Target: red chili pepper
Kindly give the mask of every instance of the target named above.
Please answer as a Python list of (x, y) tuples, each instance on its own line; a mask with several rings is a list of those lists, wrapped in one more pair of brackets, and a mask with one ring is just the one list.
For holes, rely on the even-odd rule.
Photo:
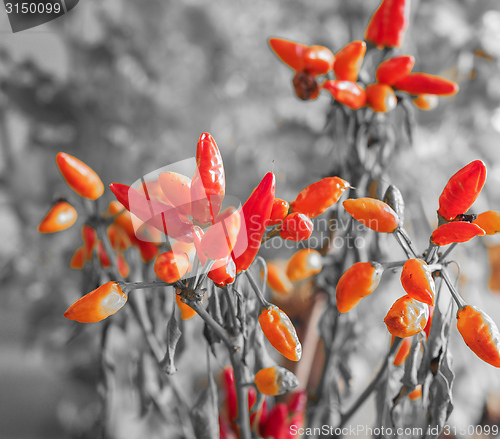
[(302, 44), (291, 41), (285, 39), (277, 38), (270, 38), (268, 41), (271, 48), (281, 61), (291, 68), (296, 71), (300, 71), (304, 69), (304, 54), (308, 47), (307, 45)]
[(110, 268), (111, 266), (111, 262), (102, 242), (100, 239), (97, 245), (97, 254), (101, 267), (106, 268)]
[(428, 305), (414, 299), (407, 295), (397, 299), (387, 314), (384, 320), (390, 333), (395, 336), (403, 338), (412, 336), (420, 332), (425, 328), (429, 315), (429, 309)]
[(277, 293), (281, 294), (286, 295), (291, 293), (293, 289), (293, 285), (290, 280), (287, 276), (284, 270), (281, 266), (271, 262), (268, 262), (267, 265), (268, 276), (267, 277), (267, 283), (272, 290)]
[(200, 263), (204, 266), (207, 260), (207, 257), (202, 249), (201, 244), (204, 235), (204, 231), (198, 226), (193, 226), (192, 229), (193, 242), (196, 249), (196, 252), (199, 259)]
[(362, 298), (366, 297), (374, 291), (378, 285), (382, 276), (384, 270), (382, 265), (376, 262), (357, 262), (348, 269), (340, 278), (336, 288), (337, 307), (340, 313), (348, 312), (356, 306)]
[(388, 85), (384, 84), (374, 83), (366, 86), (366, 95), (367, 101), (366, 106), (372, 109), (376, 113), (385, 113), (390, 111), (397, 107), (397, 99), (392, 88)]
[(235, 281), (236, 275), (236, 267), (234, 262), (230, 256), (225, 257), (227, 258), (220, 259), (215, 262), (213, 266), (208, 275), (208, 279), (209, 277), (217, 286), (223, 287)]
[(333, 80), (325, 80), (322, 85), (322, 88), (330, 92), (334, 99), (343, 105), (354, 110), (364, 107), (366, 103), (366, 92), (360, 85), (354, 82)]
[(193, 220), (201, 224), (212, 223), (220, 210), (225, 193), (225, 176), (222, 157), (215, 141), (209, 133), (203, 133), (198, 140), (196, 157), (197, 169), (191, 183), (191, 196)]
[(321, 254), (317, 251), (313, 249), (300, 249), (291, 257), (287, 265), (286, 274), (293, 283), (307, 278), (318, 273), (322, 270), (323, 262)]
[(477, 216), (477, 218), (472, 222), (484, 230), (486, 235), (492, 235), (500, 233), (500, 212), (490, 210), (482, 213)]
[(298, 98), (302, 100), (312, 100), (316, 99), (319, 95), (320, 90), (319, 85), (314, 76), (310, 73), (306, 71), (298, 71), (294, 76), (292, 83), (294, 87), (295, 92)]
[(435, 95), (423, 94), (421, 94), (416, 97), (412, 99), (413, 104), (419, 109), (424, 111), (428, 111), (432, 110), (438, 106), (439, 100), (437, 96)]
[(311, 218), (314, 218), (325, 212), (327, 209), (338, 201), (345, 190), (350, 187), (350, 184), (346, 181), (338, 177), (327, 177), (308, 186), (300, 192), (295, 200), (290, 205), (291, 211), (305, 214)]
[(399, 90), (414, 95), (426, 94), (442, 96), (450, 96), (456, 94), (459, 89), (458, 85), (454, 82), (441, 77), (424, 73), (411, 73), (394, 83), (394, 87)]
[(262, 437), (266, 438), (281, 439), (288, 439), (290, 431), (287, 421), (288, 413), (288, 409), (285, 403), (277, 403), (271, 410), (268, 415), (266, 424), (263, 428)]
[[(395, 356), (393, 363), (396, 366), (400, 366), (404, 363), (410, 352), (411, 348), (412, 341), (411, 337), (406, 337), (402, 339), (402, 340)], [(392, 334), (391, 343), (391, 347), (396, 337)]]
[(263, 308), (259, 316), (259, 320), (263, 333), (274, 348), (291, 361), (299, 361), (302, 354), (302, 347), (297, 335), (294, 327), (288, 316), (280, 309), (273, 304)]
[(319, 75), (324, 75), (328, 73), (332, 69), (334, 64), (335, 58), (334, 54), (327, 48), (323, 46), (318, 45), (314, 45), (307, 48), (304, 52), (304, 70), (314, 76)]
[(401, 283), (407, 294), (415, 299), (432, 306), (434, 305), (435, 285), (431, 272), (428, 270), (426, 262), (421, 259), (409, 259), (403, 266), (401, 277)]
[(97, 234), (96, 229), (86, 224), (82, 226), (81, 231), (84, 249), (86, 255), (86, 259), (89, 263), (92, 259), (92, 254), (97, 242)]
[(247, 269), (251, 264), (255, 258), (260, 248), (262, 238), (265, 232), (269, 219), (274, 199), (275, 189), (275, 175), (270, 171), (262, 180), (247, 200), (242, 207), (242, 222), (236, 243), (233, 250), (232, 255), (236, 265), (237, 273)]
[(345, 209), (352, 217), (371, 229), (383, 233), (391, 233), (395, 231), (399, 225), (399, 217), (390, 206), (380, 200), (369, 198), (359, 198), (357, 199), (349, 199), (344, 202), (343, 205)]
[(68, 186), (80, 196), (87, 199), (95, 200), (101, 196), (104, 192), (104, 186), (98, 175), (87, 165), (75, 157), (65, 153), (59, 152), (56, 157), (57, 165)]
[(127, 301), (127, 295), (123, 292), (118, 283), (110, 281), (102, 285), (73, 303), (64, 314), (65, 318), (77, 321), (81, 323), (90, 323), (100, 321), (115, 313), (124, 306)]
[(282, 239), (296, 241), (301, 241), (309, 239), (311, 235), (314, 228), (313, 222), (307, 215), (300, 213), (295, 212), (287, 216), (281, 225), (280, 235)]
[(129, 266), (122, 252), (121, 252), (117, 254), (116, 259), (116, 265), (119, 273), (121, 277), (125, 278), (129, 276), (130, 270)]
[(225, 393), (225, 402), (224, 404), (229, 420), (233, 426), (238, 416), (238, 404), (236, 388), (235, 383), (234, 372), (232, 367), (229, 366), (224, 368), (222, 373), (222, 377)]
[(77, 249), (74, 253), (70, 261), (70, 268), (75, 269), (83, 269), (85, 264), (86, 258), (85, 250), (83, 246)]
[(71, 227), (77, 221), (77, 212), (75, 208), (65, 201), (57, 201), (51, 208), (37, 227), (38, 232), (43, 233), (52, 233), (65, 230)]
[(106, 232), (111, 245), (113, 249), (118, 252), (120, 251), (124, 251), (130, 247), (131, 245), (130, 239), (122, 227), (115, 223), (111, 223), (108, 227)]
[(338, 80), (356, 82), (358, 77), (359, 71), (362, 65), (366, 50), (366, 43), (363, 41), (352, 41), (338, 51), (335, 55), (335, 60), (333, 68), (335, 74), (335, 78)]
[(160, 280), (169, 283), (174, 283), (181, 279), (186, 274), (189, 267), (189, 259), (185, 253), (175, 253), (172, 251), (167, 251), (169, 252), (162, 253), (155, 259), (154, 269), (155, 273)]
[(489, 316), (477, 307), (468, 305), (461, 308), (457, 313), (457, 327), (465, 342), (472, 351), (480, 358), (487, 363), (496, 367), (500, 367), (500, 334), (496, 325)]
[(479, 160), (475, 160), (461, 169), (450, 178), (439, 198), (439, 205), (438, 214), (442, 216), (445, 220), (449, 221), (453, 219), (458, 215), (463, 214), (470, 208), (477, 198), (484, 185), (486, 177), (486, 168), (483, 162)]
[(240, 229), (241, 221), (240, 212), (235, 210), (233, 207), (224, 218), (222, 218), (209, 227), (205, 232), (201, 240), (201, 250), (208, 258), (213, 260), (226, 258), (231, 252), (234, 246)]
[(365, 40), (371, 42), (380, 49), (387, 47), (401, 47), (403, 40), (405, 31), (408, 24), (410, 8), (410, 0), (382, 0), (381, 4), (372, 16), (365, 32)]
[(393, 57), (382, 62), (377, 68), (375, 74), (377, 82), (383, 84), (392, 85), (409, 74), (414, 66), (415, 60), (414, 56), (403, 55), (399, 56)]
[(176, 294), (175, 297), (177, 305), (180, 311), (182, 321), (183, 320), (188, 320), (194, 317), (197, 313), (190, 306), (183, 302), (180, 296), (181, 295)]
[(296, 391), (292, 392), (288, 402), (288, 408), (291, 413), (302, 413), (306, 411), (308, 399), (306, 391), (302, 390), (303, 391)]
[(268, 225), (272, 226), (280, 223), (288, 214), (290, 207), (289, 203), (284, 200), (279, 198), (275, 198), (272, 208), (270, 218)]
[(424, 331), (428, 340), (430, 332), (432, 325), (432, 321), (435, 307), (433, 306), (429, 306), (429, 317), (426, 326), (425, 325)]
[(141, 260), (146, 264), (152, 262), (156, 258), (159, 253), (159, 248), (153, 242), (137, 240), (134, 245), (138, 248), (141, 256)]
[(433, 231), (431, 238), (431, 242), (436, 245), (443, 246), (453, 243), (459, 243), (466, 242), (476, 236), (481, 236), (485, 235), (485, 231), (476, 224), (460, 221), (456, 221), (444, 224)]
[(159, 175), (158, 181), (165, 198), (170, 204), (178, 209), (182, 214), (191, 215), (191, 179), (184, 175), (173, 172), (164, 172)]
[(285, 368), (280, 366), (274, 366), (259, 370), (255, 375), (254, 381), (259, 392), (265, 395), (270, 395), (274, 396), (281, 395), (296, 388), (299, 383), (297, 377), (292, 372)]

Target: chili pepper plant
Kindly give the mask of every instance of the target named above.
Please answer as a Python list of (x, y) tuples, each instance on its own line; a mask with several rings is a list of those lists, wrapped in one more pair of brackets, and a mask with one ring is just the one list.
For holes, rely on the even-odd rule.
[[(99, 284), (68, 307), (63, 316), (79, 325), (95, 323), (100, 329), (100, 372), (101, 418), (99, 434), (104, 437), (112, 431), (112, 399), (117, 397), (116, 367), (108, 360), (114, 348), (110, 341), (115, 327), (138, 340), (123, 359), (134, 367), (133, 384), (137, 394), (139, 414), (159, 421), (168, 437), (225, 438), (271, 438), (316, 437), (318, 428), (331, 425), (330, 437), (338, 437), (372, 393), (376, 392), (377, 414), (373, 427), (423, 427), (429, 437), (439, 437), (452, 410), (453, 368), (449, 339), (455, 325), (464, 342), (480, 359), (494, 367), (500, 367), (500, 335), (494, 322), (483, 310), (463, 299), (457, 286), (453, 250), (462, 243), (500, 232), (500, 213), (493, 211), (469, 213), (486, 182), (487, 167), (479, 158), (467, 163), (449, 178), (436, 204), (436, 225), (423, 249), (406, 229), (405, 196), (390, 181), (391, 165), (401, 146), (395, 142), (393, 120), (398, 116), (409, 144), (413, 141), (414, 111), (434, 109), (440, 96), (452, 96), (458, 92), (458, 84), (445, 78), (413, 70), (416, 58), (400, 51), (408, 23), (410, 0), (382, 0), (360, 38), (336, 50), (275, 37), (268, 38), (271, 51), (290, 69), (291, 85), (299, 100), (314, 101), (321, 93), (331, 98), (326, 130), (342, 151), (330, 174), (310, 184), (289, 201), (275, 196), (280, 187), (273, 172), (258, 176), (241, 205), (227, 204), (224, 161), (215, 139), (207, 132), (192, 141), (197, 164), (191, 175), (166, 170), (130, 185), (118, 181), (105, 188), (99, 176), (78, 158), (61, 151), (55, 161), (69, 188), (82, 199), (79, 204), (58, 198), (37, 228), (42, 233), (57, 233), (74, 225), (78, 215), (84, 217), (80, 244), (69, 262), (72, 268), (98, 273)], [(379, 326), (387, 329), (387, 339), (372, 372), (374, 378), (355, 399), (351, 394), (351, 375), (348, 366), (359, 347), (360, 331), (368, 331), (357, 313), (369, 295), (381, 295), (389, 279), (397, 279), (401, 293)], [(196, 398), (176, 381), (177, 365), (193, 337), (204, 346), (195, 361), (206, 365), (205, 383)], [(265, 260), (260, 250), (277, 242), (295, 242), (293, 256)], [(305, 313), (287, 316), (291, 297), (305, 290)], [(317, 216), (327, 220), (329, 227), (315, 246), (309, 238), (316, 232)], [(399, 246), (401, 258), (387, 251), (391, 239)], [(115, 199), (104, 206), (103, 199), (112, 193)], [(190, 320), (203, 322), (189, 331)], [(334, 245), (335, 237), (342, 237), (343, 246)]]

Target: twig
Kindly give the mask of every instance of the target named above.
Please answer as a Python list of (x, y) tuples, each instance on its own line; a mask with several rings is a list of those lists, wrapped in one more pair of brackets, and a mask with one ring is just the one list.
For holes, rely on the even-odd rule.
[(456, 289), (448, 275), (447, 271), (445, 269), (441, 270), (440, 275), (444, 280), (447, 285), (450, 292), (453, 298), (457, 304), (459, 308), (463, 308), (466, 304), (466, 303), (460, 295)]
[(255, 279), (249, 270), (246, 270), (245, 273), (256, 295), (262, 306), (263, 307), (267, 308), (268, 307), (272, 305), (265, 299), (261, 290)]

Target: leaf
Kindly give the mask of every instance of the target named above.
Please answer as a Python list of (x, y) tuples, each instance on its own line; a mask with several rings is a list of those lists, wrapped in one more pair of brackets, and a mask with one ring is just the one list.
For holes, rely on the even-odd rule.
[(175, 312), (173, 312), (167, 326), (167, 335), (166, 339), (167, 345), (167, 350), (165, 356), (160, 363), (161, 368), (169, 375), (173, 375), (177, 370), (174, 363), (175, 352), (176, 350), (177, 344), (182, 334), (182, 333), (179, 327), (179, 324), (176, 318)]

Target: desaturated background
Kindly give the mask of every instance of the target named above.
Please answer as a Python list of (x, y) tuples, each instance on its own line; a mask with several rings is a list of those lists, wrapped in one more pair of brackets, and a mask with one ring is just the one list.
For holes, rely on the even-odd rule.
[[(137, 0), (82, 0), (74, 10), (52, 23), (17, 34), (11, 34), (4, 8), (0, 7), (0, 438), (12, 439), (77, 437), (97, 402), (95, 352), (68, 341), (69, 323), (61, 316), (69, 304), (81, 294), (82, 273), (69, 270), (69, 258), (80, 241), (77, 227), (53, 236), (39, 236), (35, 228), (53, 200), (62, 195), (71, 195), (56, 168), (55, 155), (60, 150), (80, 157), (97, 171), (106, 185), (114, 181), (130, 183), (150, 171), (194, 155), (197, 137), (206, 130), (215, 137), (224, 157), (229, 193), (244, 200), (263, 175), (272, 169), (277, 176), (277, 196), (292, 200), (300, 189), (328, 172), (335, 160), (337, 146), (323, 131), (330, 99), (326, 95), (313, 102), (301, 102), (293, 95), (290, 70), (271, 53), (266, 41), (271, 35), (329, 47), (335, 52), (352, 39), (362, 39), (365, 26), (379, 2), (375, 0), (203, 1)], [(411, 22), (402, 52), (415, 55), (417, 62), (414, 70), (443, 75), (460, 83), (461, 92), (454, 98), (441, 99), (439, 106), (430, 113), (416, 112), (417, 124), (413, 147), (398, 128), (398, 152), (389, 178), (402, 190), (410, 210), (407, 228), (417, 239), (418, 249), (425, 249), (430, 227), (434, 227), (438, 196), (449, 176), (476, 157), (485, 160), (489, 173), (485, 188), (474, 208), (476, 212), (500, 208), (500, 6), (496, 0), (413, 0)], [(459, 425), (477, 424), (484, 405), (485, 389), (500, 390), (500, 374), (477, 359), (454, 333), (452, 350), (456, 358), (455, 411), (450, 422)], [(484, 244), (466, 245), (456, 255), (462, 266), (462, 292), (500, 322), (500, 298), (486, 288), (490, 268)], [(354, 377), (361, 386), (368, 381), (382, 354), (369, 337), (387, 337), (382, 318), (399, 293), (387, 288), (387, 294), (371, 298), (360, 313), (367, 336)], [(371, 401), (353, 422), (370, 425), (374, 417)], [(85, 331), (88, 347), (95, 347), (96, 330)], [(292, 250), (265, 250), (273, 257), (288, 257)], [(189, 373), (181, 370), (179, 379), (189, 379)], [(110, 191), (105, 192), (105, 202), (112, 199)]]

